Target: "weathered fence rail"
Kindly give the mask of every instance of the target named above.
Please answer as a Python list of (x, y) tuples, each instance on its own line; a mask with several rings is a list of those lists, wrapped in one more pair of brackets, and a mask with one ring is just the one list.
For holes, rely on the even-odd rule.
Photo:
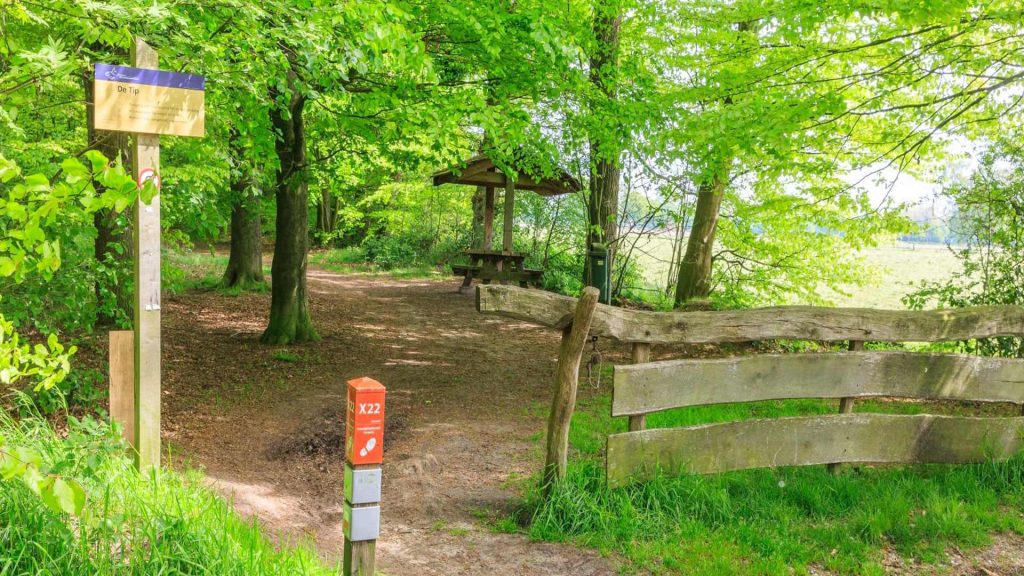
[[(568, 424), (574, 406), (583, 333), (569, 328), (584, 315), (590, 334), (633, 344), (632, 365), (615, 366), (612, 415), (630, 417), (629, 432), (609, 436), (607, 448), (607, 479), (612, 487), (647, 479), (657, 472), (711, 473), (751, 468), (849, 463), (960, 463), (1010, 457), (1023, 447), (1024, 417), (988, 418), (852, 413), (855, 399), (880, 396), (916, 399), (1024, 403), (1024, 361), (956, 355), (863, 351), (863, 341), (947, 341), (1000, 336), (1024, 336), (1024, 307), (995, 306), (933, 311), (899, 311), (805, 307), (781, 307), (738, 311), (656, 313), (615, 308), (575, 299), (549, 293), (504, 286), (480, 286), (477, 293), (477, 310), (535, 323), (564, 331), (558, 381), (549, 428), (560, 432), (553, 446), (550, 432), (545, 479), (555, 479), (564, 472)], [(681, 428), (644, 430), (648, 413), (689, 406), (797, 398), (840, 398), (838, 415), (730, 422)], [(769, 339), (850, 341), (849, 352), (822, 354), (759, 355), (735, 358), (650, 362), (650, 344), (693, 344), (753, 341)]]
[(741, 421), (682, 428), (655, 429), (611, 435), (607, 442), (607, 482), (612, 487), (649, 479), (659, 467), (666, 475), (678, 471), (703, 474), (754, 468), (824, 464), (840, 462), (869, 463), (964, 463), (1012, 456), (1021, 446), (1021, 433), (1024, 429), (1024, 418), (977, 418), (918, 415), (867, 414), (862, 413)]
[[(626, 342), (640, 342), (658, 344), (686, 343), (695, 344), (740, 342), (779, 339), (830, 341), (924, 342), (949, 341), (1024, 334), (1024, 308), (1015, 306), (988, 306), (929, 311), (901, 311), (793, 306), (732, 311), (660, 312), (629, 310), (598, 304), (590, 330), (590, 334)], [(508, 286), (485, 285), (477, 292), (477, 307), (480, 312), (510, 317), (562, 330), (571, 323), (577, 299), (540, 291), (532, 292)]]
[(1016, 360), (943, 354), (924, 354), (893, 352), (843, 352), (826, 354), (773, 354), (720, 359), (678, 360), (615, 367), (612, 409), (613, 416), (636, 415), (686, 406), (801, 398), (835, 398), (894, 397), (936, 400), (963, 400), (1024, 403), (1024, 363)]

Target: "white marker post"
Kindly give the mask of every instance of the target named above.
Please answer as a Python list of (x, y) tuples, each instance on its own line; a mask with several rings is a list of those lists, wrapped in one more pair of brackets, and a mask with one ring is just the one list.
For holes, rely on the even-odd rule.
[[(135, 204), (133, 239), (135, 259), (134, 336), (134, 428), (132, 436), (139, 469), (160, 467), (161, 363), (161, 272), (160, 207), (159, 199), (160, 177), (159, 155), (160, 135), (204, 136), (205, 80), (202, 76), (180, 74), (157, 70), (157, 52), (142, 39), (135, 39), (132, 49), (133, 68), (98, 64), (95, 71), (94, 117), (96, 129), (133, 133), (133, 166), (141, 195)], [(156, 194), (146, 202), (142, 193), (148, 181), (156, 188)]]

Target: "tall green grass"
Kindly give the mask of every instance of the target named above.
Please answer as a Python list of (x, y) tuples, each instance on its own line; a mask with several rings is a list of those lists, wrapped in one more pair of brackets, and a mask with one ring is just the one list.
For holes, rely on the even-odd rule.
[(338, 573), (322, 566), (309, 546), (285, 546), (277, 549), (263, 536), (257, 523), (240, 520), (228, 504), (203, 486), (201, 475), (195, 472), (179, 473), (165, 470), (141, 476), (124, 455), (124, 447), (105, 424), (92, 420), (70, 420), (68, 437), (60, 439), (45, 421), (31, 417), (17, 422), (0, 412), (0, 431), (11, 445), (30, 445), (43, 454), (44, 464), (51, 472), (78, 479), (85, 487), (89, 497), (82, 517), (72, 518), (54, 513), (21, 483), (0, 481), (0, 575), (172, 575), (197, 574), (249, 576), (256, 575), (325, 575)]
[[(607, 433), (625, 430), (625, 421), (608, 416), (608, 398), (598, 397), (575, 414), (570, 439), (579, 456), (570, 465), (566, 480), (555, 487), (549, 500), (543, 500), (532, 482), (519, 517), (528, 521), (527, 531), (533, 538), (555, 541), (572, 541), (623, 556), (633, 568), (656, 573), (698, 575), (808, 574), (817, 567), (843, 574), (883, 574), (882, 555), (886, 549), (926, 562), (939, 562), (950, 545), (967, 548), (985, 545), (993, 532), (1024, 533), (1024, 457), (1005, 462), (963, 466), (849, 467), (836, 477), (820, 467), (746, 471), (706, 476), (659, 477), (650, 482), (611, 491), (605, 487), (602, 450)], [(803, 400), (681, 409), (648, 416), (651, 427), (677, 426), (749, 418), (828, 413), (835, 411), (834, 402)], [(866, 411), (935, 412), (920, 404), (877, 402), (860, 406)], [(969, 406), (952, 411), (973, 411)]]

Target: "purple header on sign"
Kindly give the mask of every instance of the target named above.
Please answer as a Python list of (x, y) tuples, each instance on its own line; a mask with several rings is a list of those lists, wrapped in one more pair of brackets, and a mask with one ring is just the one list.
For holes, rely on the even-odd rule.
[(116, 66), (105, 64), (95, 64), (95, 80), (102, 81), (118, 82), (195, 90), (205, 90), (205, 76), (199, 75), (183, 74), (172, 72), (123, 66)]

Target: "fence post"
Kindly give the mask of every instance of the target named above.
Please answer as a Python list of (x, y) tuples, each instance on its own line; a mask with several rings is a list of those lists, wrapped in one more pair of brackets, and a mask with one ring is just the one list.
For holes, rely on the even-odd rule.
[[(641, 364), (649, 362), (651, 350), (651, 344), (642, 342), (632, 343), (631, 358), (631, 364)], [(646, 427), (645, 414), (633, 415), (629, 417), (628, 430), (631, 432), (644, 430)]]
[(566, 473), (569, 431), (576, 400), (580, 363), (599, 296), (598, 288), (586, 287), (577, 304), (572, 324), (563, 330), (558, 363), (554, 398), (548, 422), (546, 456), (543, 477), (544, 491), (546, 495), (555, 481), (564, 478)]
[[(851, 397), (845, 397), (840, 400), (839, 414), (849, 414), (853, 412), (855, 402), (855, 398)], [(848, 348), (849, 351), (864, 351), (864, 341), (850, 340)], [(829, 472), (834, 475), (839, 473), (842, 469), (842, 463), (832, 463), (827, 466)]]
[(108, 365), (109, 369), (109, 412), (111, 421), (120, 424), (122, 428), (122, 434), (128, 445), (134, 447), (134, 419), (135, 415), (134, 406), (135, 397), (134, 390), (134, 331), (109, 331)]

